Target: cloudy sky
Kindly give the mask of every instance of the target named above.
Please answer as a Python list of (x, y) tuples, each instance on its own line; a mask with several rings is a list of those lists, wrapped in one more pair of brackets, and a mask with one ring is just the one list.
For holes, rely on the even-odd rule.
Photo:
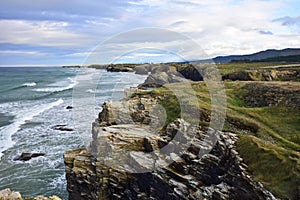
[[(200, 59), (212, 57), (219, 55), (238, 54), (246, 54), (268, 49), (300, 48), (300, 0), (294, 0), (162, 0), (25, 0), (1, 0), (0, 5), (0, 66), (27, 65), (57, 65), (82, 64), (87, 62), (89, 55), (95, 54), (102, 59), (97, 62), (108, 62), (119, 56), (122, 62), (162, 61), (175, 60), (180, 57), (174, 49), (176, 45), (183, 49), (189, 48), (184, 56), (189, 59)], [(200, 55), (197, 49), (181, 42), (184, 37), (195, 41), (204, 53)], [(117, 51), (118, 47), (126, 46), (126, 50)], [(155, 32), (155, 28), (159, 28), (159, 32)]]

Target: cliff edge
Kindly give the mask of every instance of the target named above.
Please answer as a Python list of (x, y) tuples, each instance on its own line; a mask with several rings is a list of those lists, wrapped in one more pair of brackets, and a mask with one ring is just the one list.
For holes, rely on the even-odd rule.
[(229, 132), (223, 132), (203, 127), (194, 126), (180, 118), (166, 120), (167, 116), (158, 105), (164, 95), (156, 95), (138, 90), (131, 95), (119, 102), (105, 102), (101, 113), (94, 123), (92, 132), (93, 140), (88, 148), (82, 148), (66, 151), (64, 157), (66, 168), (67, 185), (70, 200), (123, 199), (173, 199), (190, 199), (194, 200), (205, 199), (275, 199), (275, 197), (258, 182), (254, 181), (248, 174), (247, 167), (236, 148), (237, 135)]

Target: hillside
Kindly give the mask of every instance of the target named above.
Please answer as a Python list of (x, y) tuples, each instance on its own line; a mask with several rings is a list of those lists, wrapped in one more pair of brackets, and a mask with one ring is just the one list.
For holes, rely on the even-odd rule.
[[(267, 59), (270, 59), (269, 62), (270, 61), (289, 61), (289, 58), (287, 57), (287, 59), (282, 59), (287, 56), (296, 56), (295, 55), (299, 56), (300, 54), (300, 49), (298, 48), (292, 49), (294, 48), (286, 48), (288, 49), (278, 50), (273, 50), (273, 49), (262, 51), (256, 53), (245, 55), (239, 55), (219, 56), (212, 59), (214, 62), (219, 63), (228, 63), (234, 60), (245, 60), (254, 61), (254, 60), (258, 61)], [(281, 57), (281, 60), (276, 59), (275, 57)], [(273, 58), (275, 59), (271, 59), (269, 58)]]
[[(228, 131), (238, 134), (239, 139), (237, 143), (237, 148), (248, 167), (249, 172), (253, 175), (254, 179), (261, 182), (272, 192), (278, 197), (282, 198), (295, 199), (299, 196), (300, 174), (300, 123), (300, 82), (238, 82), (227, 82), (225, 85), (227, 96), (227, 115), (225, 125), (223, 131)], [(168, 123), (181, 116), (180, 115), (180, 110), (174, 110), (174, 108), (180, 107), (176, 98), (167, 88), (171, 86), (167, 86), (151, 91), (152, 95), (160, 95), (164, 96), (160, 103), (165, 108), (168, 115)], [(200, 107), (202, 112), (201, 116), (209, 116), (210, 104), (210, 97), (207, 88), (203, 82), (196, 82), (191, 85), (197, 92), (199, 102), (192, 102), (187, 99), (182, 99), (179, 101), (188, 103), (190, 108), (195, 108)], [(210, 120), (204, 117), (200, 121), (201, 126), (207, 126)], [(176, 87), (180, 88), (183, 92), (190, 92), (184, 89), (178, 84), (174, 83), (172, 88)]]

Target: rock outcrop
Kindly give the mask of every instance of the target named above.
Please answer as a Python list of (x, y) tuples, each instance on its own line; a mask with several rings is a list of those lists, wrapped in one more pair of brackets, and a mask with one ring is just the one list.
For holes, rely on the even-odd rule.
[[(171, 153), (164, 159), (175, 159), (169, 166), (153, 168), (154, 162), (162, 162), (159, 160), (153, 160), (146, 152), (152, 150), (151, 141), (158, 141), (157, 138), (149, 138), (147, 134), (143, 135), (132, 135), (132, 129), (134, 134), (136, 130), (132, 127), (122, 127), (131, 129), (126, 133), (122, 132), (120, 136), (116, 130), (121, 128), (119, 125), (106, 130), (110, 134), (105, 134), (101, 139), (105, 138), (111, 142), (110, 146), (101, 146), (105, 148), (104, 152), (115, 154), (108, 157), (101, 155), (96, 159), (87, 149), (78, 149), (65, 152), (65, 159), (68, 184), (68, 189), (71, 199), (161, 199), (236, 199), (275, 199), (272, 194), (265, 190), (261, 184), (255, 182), (247, 175), (246, 168), (236, 150), (234, 144), (236, 139), (235, 135), (228, 133), (221, 133), (219, 134), (215, 145), (210, 153), (199, 156), (199, 150), (201, 150), (203, 141), (197, 141), (187, 150), (182, 152), (180, 157), (175, 153)], [(135, 173), (129, 171), (131, 170), (140, 170), (139, 167), (152, 170), (142, 173)], [(111, 152), (106, 150), (111, 147), (120, 148)], [(125, 156), (124, 155), (127, 151), (132, 151)], [(98, 151), (104, 149), (98, 148)], [(126, 151), (118, 151), (121, 149)]]
[(146, 64), (142, 65), (139, 65), (134, 68), (135, 73), (138, 74), (143, 75), (147, 75), (151, 70), (151, 65), (147, 65)]
[[(23, 200), (23, 199), (20, 193), (18, 192), (11, 191), (11, 190), (7, 188), (8, 189), (1, 190), (0, 193), (0, 200)], [(48, 198), (43, 196), (38, 196), (34, 198), (24, 198), (24, 200), (61, 200), (60, 198), (54, 195), (54, 196)]]
[(300, 70), (295, 69), (287, 70), (264, 69), (259, 69), (261, 70), (251, 70), (239, 71), (227, 74), (222, 77), (223, 80), (227, 80), (238, 81), (236, 80), (243, 81), (300, 81)]
[(131, 64), (120, 64), (116, 65), (113, 64), (109, 65), (108, 65), (106, 69), (109, 72), (134, 72), (134, 67), (137, 65)]
[(276, 106), (281, 105), (298, 109), (300, 108), (300, 88), (296, 86), (291, 82), (292, 83), (280, 83), (266, 84), (258, 82), (253, 82), (255, 83), (248, 83), (240, 89), (247, 91), (241, 96), (241, 98), (247, 107), (255, 107)]
[(136, 95), (117, 103), (106, 102), (103, 106), (103, 111), (99, 114), (99, 118), (93, 124), (92, 134), (93, 138), (89, 148), (81, 148), (64, 152), (64, 157), (66, 168), (67, 185), (70, 200), (123, 199), (167, 199), (189, 199), (193, 200), (206, 199), (275, 199), (273, 195), (269, 192), (259, 183), (253, 181), (247, 172), (247, 167), (237, 152), (235, 144), (238, 137), (234, 134), (216, 131), (209, 128), (201, 128), (192, 125), (182, 119), (177, 119), (163, 128), (164, 124), (160, 123), (164, 119), (164, 114), (160, 113), (161, 109), (157, 109), (158, 99), (150, 96), (144, 97)]
[(14, 158), (14, 161), (27, 161), (32, 159), (33, 158), (39, 157), (41, 156), (45, 156), (45, 153), (22, 153), (21, 155)]
[(139, 85), (139, 88), (154, 88), (163, 86), (165, 84), (172, 83), (181, 82), (185, 81), (185, 78), (181, 76), (180, 75), (178, 72), (174, 72), (173, 71), (169, 72), (159, 72), (152, 74), (149, 75), (143, 84)]
[(189, 79), (193, 81), (202, 81), (203, 79), (203, 74), (205, 70), (205, 69), (196, 64), (192, 65), (193, 64), (189, 64), (189, 65), (181, 69), (178, 69), (178, 71), (181, 75), (187, 79)]

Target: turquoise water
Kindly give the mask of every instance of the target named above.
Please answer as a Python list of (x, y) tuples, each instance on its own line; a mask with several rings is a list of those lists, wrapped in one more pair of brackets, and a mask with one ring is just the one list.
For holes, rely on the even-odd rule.
[[(9, 188), (16, 191), (20, 191), (24, 197), (31, 197), (39, 195), (51, 196), (55, 194), (67, 200), (66, 182), (64, 173), (63, 154), (65, 150), (72, 149), (83, 145), (83, 139), (79, 129), (78, 131), (72, 116), (72, 110), (66, 109), (67, 106), (73, 106), (74, 97), (73, 93), (74, 89), (80, 85), (78, 77), (85, 73), (86, 76), (97, 74), (94, 69), (68, 69), (56, 67), (48, 68), (29, 68), (0, 68), (0, 181), (0, 189)], [(83, 95), (92, 93), (95, 97), (94, 116), (90, 119), (94, 119), (101, 110), (101, 105), (104, 101), (112, 99), (112, 95), (118, 93), (131, 86), (135, 86), (144, 81), (146, 77), (129, 73), (109, 73), (101, 70), (101, 76), (95, 77), (89, 81), (97, 83), (97, 87), (83, 91)], [(43, 157), (38, 157), (26, 162), (12, 160), (23, 152), (38, 152), (47, 154)], [(73, 131), (61, 131), (52, 129), (56, 125), (64, 125), (75, 130)], [(87, 133), (84, 137), (91, 137)], [(117, 95), (120, 99), (122, 95)]]

